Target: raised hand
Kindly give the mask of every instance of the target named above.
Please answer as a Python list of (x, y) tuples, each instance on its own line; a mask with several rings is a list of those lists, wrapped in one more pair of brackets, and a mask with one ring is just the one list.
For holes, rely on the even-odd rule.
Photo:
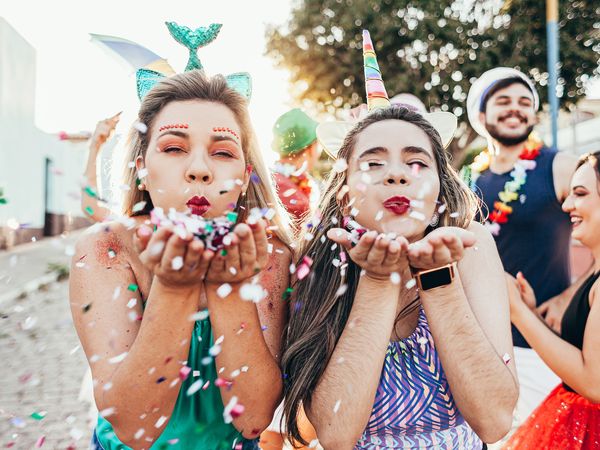
[(115, 115), (109, 118), (103, 120), (97, 123), (96, 128), (94, 132), (90, 141), (90, 148), (94, 150), (99, 150), (102, 145), (106, 142), (116, 127), (120, 119), (121, 111)]
[(190, 233), (181, 236), (175, 233), (171, 227), (160, 227), (153, 233), (149, 227), (142, 225), (136, 231), (134, 239), (134, 246), (139, 253), (140, 259), (145, 266), (152, 271), (162, 284), (173, 288), (194, 286), (202, 283), (206, 275), (210, 263), (215, 253), (205, 249), (203, 242), (194, 238)]
[(408, 241), (403, 237), (398, 237), (392, 238), (374, 231), (369, 231), (362, 235), (357, 244), (353, 247), (350, 238), (350, 233), (343, 229), (339, 228), (332, 228), (327, 233), (328, 238), (345, 247), (350, 258), (359, 266), (366, 271), (366, 274), (374, 278), (383, 279), (388, 279), (392, 273), (403, 273), (408, 266), (407, 254), (408, 248)]
[(265, 221), (261, 219), (255, 224), (249, 225), (244, 223), (236, 225), (233, 231), (224, 238), (224, 251), (217, 252), (210, 265), (206, 278), (207, 282), (220, 283), (234, 283), (243, 281), (257, 274), (266, 266), (268, 259), (268, 246)]
[(411, 267), (422, 270), (433, 269), (461, 260), (464, 254), (465, 249), (473, 246), (476, 242), (475, 235), (471, 232), (458, 227), (440, 227), (429, 233), (422, 239), (409, 245), (408, 252), (408, 257)]

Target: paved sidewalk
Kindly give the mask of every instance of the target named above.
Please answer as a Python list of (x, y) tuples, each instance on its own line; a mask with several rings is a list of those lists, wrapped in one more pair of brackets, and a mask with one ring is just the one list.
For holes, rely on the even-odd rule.
[(80, 231), (64, 237), (58, 237), (20, 246), (9, 252), (0, 250), (0, 448), (29, 449), (88, 449), (92, 426), (88, 419), (89, 404), (78, 400), (82, 380), (87, 369), (87, 364), (72, 323), (68, 299), (68, 280), (55, 282), (56, 274), (47, 274), (47, 263), (63, 264), (68, 267), (72, 247)]

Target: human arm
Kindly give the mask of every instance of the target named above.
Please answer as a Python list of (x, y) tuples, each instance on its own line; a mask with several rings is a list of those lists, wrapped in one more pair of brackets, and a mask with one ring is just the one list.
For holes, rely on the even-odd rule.
[[(201, 290), (201, 280), (210, 260), (211, 252), (205, 252), (200, 241), (182, 240), (168, 229), (161, 228), (149, 239), (148, 248), (153, 249), (162, 244), (162, 251), (146, 250), (139, 257), (155, 275), (146, 300), (146, 308), (142, 308), (143, 299), (132, 266), (135, 258), (130, 237), (121, 225), (111, 225), (108, 232), (102, 227), (98, 233), (83, 236), (77, 245), (70, 278), (70, 296), (73, 319), (95, 381), (94, 396), (99, 410), (111, 424), (119, 439), (128, 446), (135, 448), (139, 445), (134, 436), (139, 429), (145, 429), (144, 438), (157, 439), (166, 426), (171, 415), (179, 390), (171, 388), (170, 384), (179, 380), (179, 371), (188, 355), (189, 341), (194, 324), (190, 318), (198, 309)], [(184, 258), (186, 264), (181, 271), (172, 271), (171, 262), (178, 254)], [(198, 266), (195, 270), (187, 270), (194, 263)]]
[(105, 221), (109, 216), (111, 212), (109, 208), (100, 204), (98, 194), (97, 171), (97, 161), (102, 147), (113, 132), (119, 120), (121, 112), (112, 117), (98, 122), (95, 130), (90, 140), (88, 157), (84, 174), (84, 184), (81, 199), (81, 208), (84, 215), (97, 222)]
[[(282, 300), (282, 294), (289, 284), (289, 267), (291, 255), (287, 248), (273, 238), (273, 253), (268, 255), (264, 221), (260, 221), (251, 229), (246, 225), (238, 225), (235, 230), (235, 237), (226, 248), (227, 256), (217, 255), (211, 266), (211, 270), (218, 268), (221, 275), (209, 271), (206, 288), (209, 311), (214, 338), (222, 338), (221, 351), (216, 357), (217, 372), (224, 368), (220, 376), (233, 384), (226, 388), (220, 388), (224, 405), (228, 404), (234, 396), (244, 408), (244, 412), (233, 419), (233, 425), (248, 439), (256, 438), (271, 422), (274, 412), (281, 400), (282, 388), (282, 378), (278, 363), (280, 356), (281, 338), (287, 318), (287, 303)], [(255, 281), (268, 295), (258, 302), (242, 298), (241, 291), (245, 284), (251, 284)], [(233, 289), (225, 298), (221, 298), (216, 292), (225, 281)], [(232, 372), (241, 370), (244, 366), (249, 369), (233, 378)], [(262, 269), (254, 279), (256, 269)]]
[[(467, 250), (458, 264), (458, 272), (453, 282), (449, 285), (421, 292), (421, 298), (439, 356), (456, 403), (463, 416), (484, 442), (496, 442), (510, 430), (513, 410), (518, 396), (518, 388), (511, 341), (509, 312), (504, 274), (493, 239), (482, 225), (474, 223), (468, 229), (475, 234), (477, 240), (476, 249)], [(507, 365), (503, 359), (505, 354), (510, 358)]]
[(386, 238), (377, 239), (375, 231), (364, 234), (355, 248), (348, 248), (347, 233), (342, 230), (329, 230), (329, 238), (346, 247), (348, 254), (353, 261), (365, 270), (366, 274), (360, 277), (350, 314), (332, 355), (312, 395), (310, 403), (304, 405), (308, 418), (315, 428), (321, 444), (327, 449), (352, 449), (363, 432), (369, 419), (396, 315), (400, 285), (391, 283), (390, 276), (392, 272), (400, 273), (408, 270), (405, 254), (407, 246), (406, 240), (392, 241)]
[(600, 295), (600, 282), (596, 281), (590, 292), (590, 311), (586, 324), (582, 351), (564, 340), (547, 327), (544, 323), (528, 305), (529, 300), (534, 294), (528, 282), (522, 277), (517, 277), (516, 284), (509, 285), (509, 291), (511, 303), (511, 320), (535, 351), (550, 368), (555, 373), (568, 385), (581, 395), (594, 403), (600, 403), (600, 352), (600, 306), (597, 300)]
[(561, 323), (564, 313), (575, 293), (583, 283), (593, 272), (593, 261), (589, 268), (578, 278), (578, 279), (562, 292), (556, 296), (551, 298), (538, 307), (537, 308), (538, 314), (543, 318), (547, 325), (553, 329), (556, 333), (560, 334), (561, 328)]

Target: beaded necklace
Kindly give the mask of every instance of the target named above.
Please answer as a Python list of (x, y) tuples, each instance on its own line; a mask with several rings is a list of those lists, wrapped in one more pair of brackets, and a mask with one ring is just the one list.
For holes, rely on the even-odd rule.
[[(494, 202), (494, 209), (490, 214), (484, 225), (488, 228), (491, 233), (496, 236), (498, 235), (502, 224), (506, 224), (513, 209), (509, 204), (518, 199), (524, 204), (525, 199), (518, 194), (520, 190), (526, 182), (527, 178), (527, 172), (535, 169), (536, 164), (535, 160), (540, 153), (544, 143), (532, 135), (527, 141), (513, 169), (510, 173), (511, 179), (505, 183), (503, 190), (498, 193), (498, 201)], [(491, 154), (487, 148), (476, 157), (472, 163), (463, 170), (463, 179), (467, 180), (472, 190), (475, 191), (476, 187), (476, 182), (480, 175), (489, 168), (491, 161)]]

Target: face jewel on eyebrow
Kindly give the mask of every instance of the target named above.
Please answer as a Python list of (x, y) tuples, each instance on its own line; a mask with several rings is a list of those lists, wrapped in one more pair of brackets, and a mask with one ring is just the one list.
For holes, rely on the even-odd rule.
[(213, 132), (224, 132), (232, 134), (239, 142), (240, 139), (237, 133), (231, 129), (227, 127), (214, 127), (213, 130)]
[(170, 124), (168, 125), (160, 126), (159, 131), (160, 132), (171, 129), (188, 129), (190, 125), (186, 124)]

